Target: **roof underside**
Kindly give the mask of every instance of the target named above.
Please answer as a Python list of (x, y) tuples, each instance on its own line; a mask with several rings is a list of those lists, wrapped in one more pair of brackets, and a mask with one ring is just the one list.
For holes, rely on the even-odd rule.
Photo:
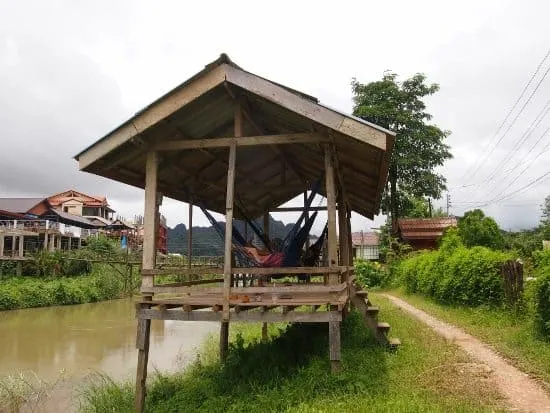
[[(244, 71), (223, 56), (195, 76), (143, 110), (133, 118), (75, 157), (83, 170), (142, 188), (145, 182), (145, 155), (152, 145), (167, 141), (206, 138), (234, 137), (234, 109), (238, 101), (245, 112), (243, 136), (274, 135), (292, 133), (316, 133), (332, 140), (335, 146), (341, 173), (351, 208), (362, 215), (371, 217), (378, 212), (381, 192), (385, 183), (393, 140), (390, 132), (319, 105), (315, 99)], [(236, 217), (242, 217), (242, 212), (251, 217), (255, 217), (299, 195), (307, 186), (323, 177), (324, 171), (323, 151), (318, 143), (295, 143), (283, 145), (244, 146), (237, 149), (235, 192), (237, 203)], [(224, 213), (228, 159), (228, 148), (202, 148), (189, 150), (159, 152), (159, 191), (171, 198), (204, 206), (209, 210)]]

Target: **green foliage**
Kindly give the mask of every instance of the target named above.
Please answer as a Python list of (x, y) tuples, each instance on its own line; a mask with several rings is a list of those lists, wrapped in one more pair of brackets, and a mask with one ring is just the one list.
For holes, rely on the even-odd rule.
[(545, 199), (542, 206), (540, 227), (544, 240), (550, 240), (550, 194)]
[(533, 255), (533, 260), (535, 268), (537, 268), (550, 267), (550, 250), (543, 250), (539, 251), (536, 251)]
[(525, 230), (517, 232), (508, 232), (504, 234), (506, 248), (515, 251), (523, 258), (531, 258), (535, 252), (542, 249), (543, 231), (539, 228), (529, 230)]
[(463, 217), (459, 221), (458, 226), (460, 235), (462, 238), (464, 243), (467, 247), (482, 246), (495, 249), (503, 249), (505, 244), (504, 242), (504, 238), (496, 222), (490, 217), (486, 217), (481, 209), (476, 209), (471, 211), (466, 212)]
[(380, 81), (363, 84), (354, 79), (351, 84), (353, 93), (354, 115), (396, 132), (396, 138), (389, 171), (389, 190), (384, 198), (383, 208), (391, 213), (394, 219), (402, 215), (404, 206), (403, 201), (407, 196), (440, 198), (442, 192), (445, 188), (445, 177), (435, 172), (436, 168), (452, 157), (448, 146), (444, 142), (450, 132), (442, 130), (438, 127), (428, 123), (432, 117), (427, 111), (423, 99), (437, 92), (440, 87), (436, 84), (427, 84), (425, 75), (420, 73), (402, 82), (398, 82), (396, 73), (386, 72)]
[(452, 230), (442, 243), (441, 250), (420, 253), (401, 262), (398, 269), (399, 278), (408, 293), (420, 293), (434, 298), (440, 302), (474, 306), (483, 304), (494, 305), (499, 305), (503, 303), (504, 297), (503, 281), (500, 272), (500, 265), (511, 257), (503, 252), (493, 251), (484, 247), (467, 248), (461, 245), (456, 233)]
[(390, 274), (387, 268), (379, 263), (366, 260), (359, 259), (354, 262), (355, 274), (359, 282), (366, 287), (387, 286), (390, 281)]
[(534, 282), (533, 294), (532, 298), (536, 325), (540, 332), (544, 334), (545, 336), (550, 337), (550, 250), (543, 250), (535, 253), (533, 258), (534, 258), (535, 269), (534, 274), (536, 278)]
[(0, 283), (0, 310), (6, 310), (57, 305), (66, 305), (92, 302), (120, 297), (124, 292), (124, 284), (120, 277), (116, 274), (104, 272), (97, 272), (90, 276), (72, 277), (62, 277), (50, 280), (46, 280), (24, 277), (13, 278)]

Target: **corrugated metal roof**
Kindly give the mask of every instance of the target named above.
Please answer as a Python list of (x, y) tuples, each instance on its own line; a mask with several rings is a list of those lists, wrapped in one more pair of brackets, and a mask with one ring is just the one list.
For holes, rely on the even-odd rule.
[(45, 200), (45, 198), (0, 198), (0, 209), (8, 212), (15, 213), (25, 214), (34, 207)]
[(352, 235), (352, 245), (375, 246), (379, 246), (379, 234), (375, 232), (353, 232)]
[(55, 215), (59, 217), (59, 221), (66, 224), (72, 225), (83, 228), (97, 228), (97, 225), (93, 224), (90, 220), (84, 217), (68, 213), (58, 210), (54, 209), (50, 209), (50, 211), (44, 214), (43, 213), (43, 217), (50, 217)]
[[(172, 140), (187, 140), (234, 136), (234, 122), (235, 100), (241, 102), (252, 121), (246, 117), (243, 127), (243, 136), (274, 135), (297, 133), (317, 134), (334, 142), (343, 182), (352, 210), (370, 218), (378, 212), (381, 194), (386, 181), (394, 137), (394, 133), (378, 126), (320, 104), (316, 98), (245, 71), (230, 60), (227, 55), (223, 55), (191, 78), (146, 107), (129, 120), (76, 156), (82, 170), (144, 189), (145, 163), (146, 152), (154, 145)], [(302, 193), (306, 185), (316, 182), (323, 176), (325, 165), (322, 151), (317, 144), (291, 144), (275, 148), (268, 146), (253, 146), (238, 148), (235, 191), (237, 200), (248, 209), (248, 215), (254, 218)], [(158, 190), (168, 197), (185, 202), (192, 200), (215, 212), (225, 213), (227, 165), (227, 148), (213, 148), (190, 151), (168, 151), (159, 153)], [(234, 216), (243, 218), (237, 209)], [(324, 184), (320, 192), (324, 196)]]
[(398, 222), (399, 228), (401, 235), (404, 239), (436, 239), (442, 236), (445, 229), (457, 226), (457, 219), (454, 217), (437, 217), (435, 218), (415, 218), (399, 219)]

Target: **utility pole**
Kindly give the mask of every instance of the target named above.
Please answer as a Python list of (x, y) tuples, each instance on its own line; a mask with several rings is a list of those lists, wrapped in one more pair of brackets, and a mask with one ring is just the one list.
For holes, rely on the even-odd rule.
[(429, 217), (432, 218), (433, 214), (432, 216), (432, 207), (431, 198), (428, 198), (429, 213)]
[(450, 193), (447, 193), (446, 198), (446, 208), (447, 216), (449, 216), (450, 208), (452, 206), (451, 203), (451, 198)]

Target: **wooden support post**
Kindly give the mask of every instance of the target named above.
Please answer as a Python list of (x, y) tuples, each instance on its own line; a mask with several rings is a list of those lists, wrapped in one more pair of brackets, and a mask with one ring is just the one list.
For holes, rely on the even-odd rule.
[(4, 256), (4, 254), (5, 238), (3, 234), (1, 235), (0, 236), (0, 257)]
[(50, 252), (53, 252), (55, 249), (55, 234), (50, 234), (50, 235), (48, 243), (48, 247)]
[(44, 234), (43, 249), (44, 251), (48, 251), (48, 231), (47, 228)]
[[(156, 247), (158, 235), (156, 228), (158, 217), (158, 194), (157, 190), (158, 156), (156, 152), (149, 152), (147, 155), (146, 166), (145, 189), (144, 224), (143, 254), (142, 263), (143, 270), (151, 270), (155, 268), (156, 260)], [(154, 283), (154, 275), (142, 275), (142, 287), (152, 288)]]
[[(144, 233), (142, 267), (145, 270), (154, 270), (156, 261), (156, 247), (158, 235), (157, 227), (158, 217), (158, 200), (157, 185), (158, 157), (156, 152), (149, 152), (147, 155), (146, 166), (145, 189), (144, 228)], [(150, 335), (150, 319), (140, 319), (138, 322), (137, 341), (136, 346), (138, 349), (138, 361), (136, 375), (136, 383), (135, 406), (136, 412), (142, 413), (144, 409), (146, 390), (147, 366), (148, 362)], [(142, 275), (142, 289), (147, 288), (152, 290), (154, 283), (154, 275)], [(143, 295), (143, 301), (151, 301), (152, 297), (151, 292)]]
[(187, 266), (190, 270), (191, 267), (192, 259), (192, 239), (193, 211), (193, 202), (191, 201), (189, 202), (188, 221), (187, 246)]
[[(264, 214), (263, 221), (264, 234), (269, 241), (270, 237), (270, 216), (269, 212), (268, 212)], [(262, 325), (262, 341), (267, 342), (268, 340), (268, 326), (267, 322), (263, 322)], [(261, 284), (259, 285), (264, 285), (265, 280), (261, 280)]]
[[(338, 258), (337, 248), (336, 225), (336, 198), (335, 177), (333, 148), (328, 144), (324, 144), (325, 171), (327, 202), (328, 228), (328, 263), (329, 267), (336, 266)], [(341, 368), (340, 359), (341, 359), (340, 352), (340, 322), (334, 321), (329, 322), (329, 353), (332, 373), (338, 372)], [(338, 274), (329, 274), (329, 284), (337, 284), (339, 276)], [(331, 306), (331, 310), (336, 309)]]
[(330, 321), (329, 324), (329, 346), (331, 370), (332, 373), (336, 373), (341, 371), (341, 354), (340, 331), (340, 322), (336, 321)]
[[(304, 209), (305, 207), (307, 202), (308, 196), (307, 191), (307, 187), (304, 191), (303, 195), (304, 201)], [(310, 239), (309, 234), (306, 240), (306, 249), (309, 248), (310, 244)], [(306, 221), (309, 220), (309, 211), (306, 211), (305, 214), (305, 219)]]
[[(331, 145), (325, 144), (324, 148), (326, 188), (327, 199), (328, 231), (328, 266), (332, 267), (337, 265), (337, 248), (336, 225), (336, 199), (335, 182), (334, 163), (332, 149)], [(329, 274), (329, 284), (338, 284), (338, 274)]]
[[(148, 362), (150, 338), (150, 331), (151, 319), (139, 319), (138, 322), (136, 345), (138, 349), (138, 359), (136, 377), (135, 411), (138, 413), (143, 413), (146, 393), (147, 366)], [(147, 296), (143, 299), (147, 301), (151, 300), (152, 296)]]
[(223, 362), (226, 360), (228, 353), (228, 348), (229, 326), (229, 321), (222, 321), (220, 327), (220, 361)]
[(25, 236), (21, 235), (19, 237), (19, 244), (18, 253), (19, 257), (23, 257), (24, 255), (24, 237)]
[[(232, 244), (233, 215), (236, 160), (236, 145), (232, 144), (229, 149), (226, 202), (226, 223), (225, 234), (224, 257), (224, 291), (222, 321), (220, 331), (220, 361), (224, 361), (228, 352), (228, 341), (230, 302), (230, 297), (232, 273), (232, 261), (233, 257)], [(235, 137), (242, 137), (243, 129), (243, 116), (240, 104), (235, 107), (234, 130)]]

